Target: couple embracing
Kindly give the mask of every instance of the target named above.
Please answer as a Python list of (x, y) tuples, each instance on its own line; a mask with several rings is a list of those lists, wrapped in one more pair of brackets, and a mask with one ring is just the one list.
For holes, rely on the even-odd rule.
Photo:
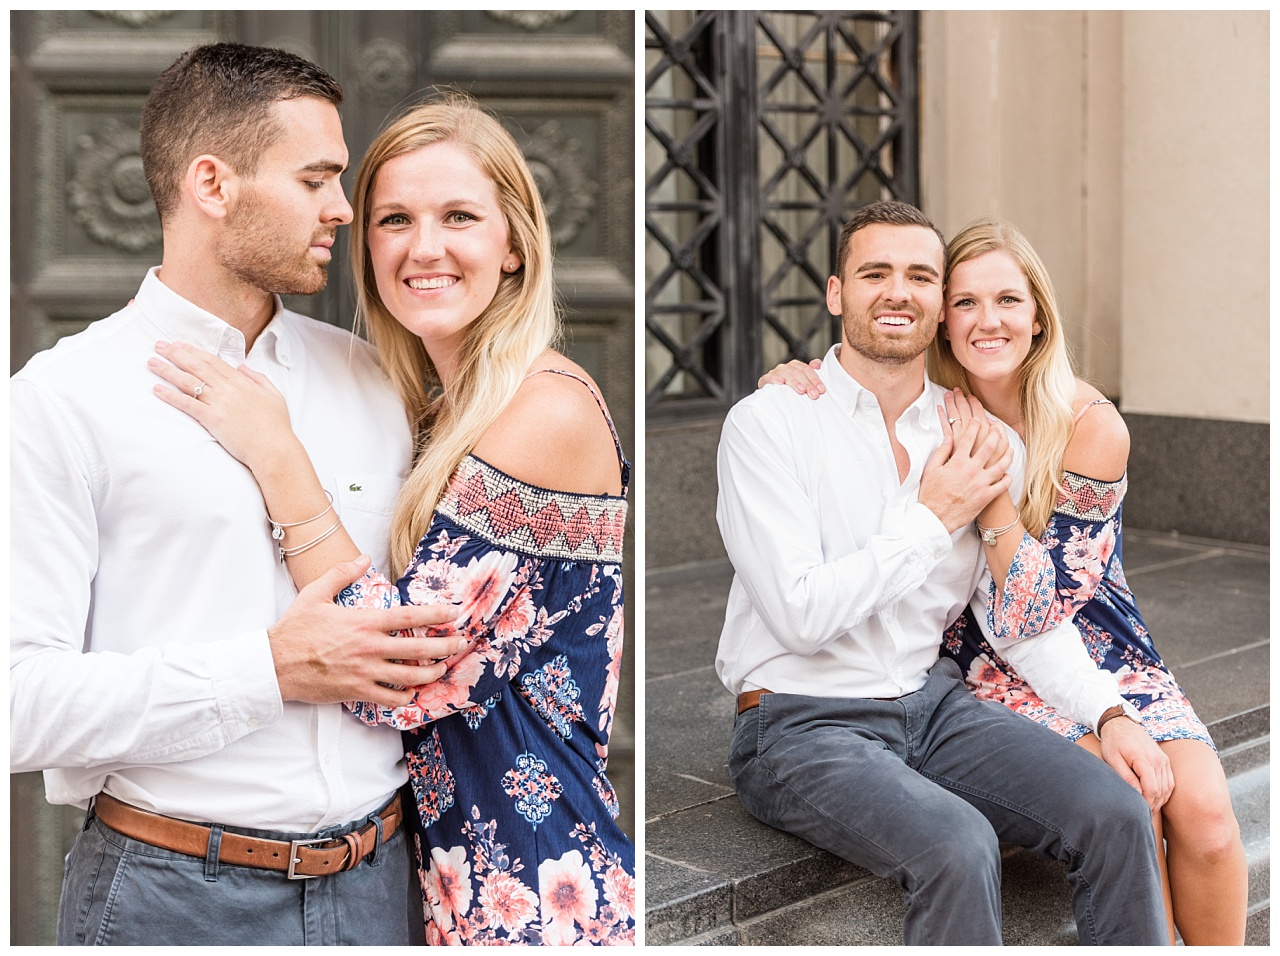
[[(510, 134), (472, 102), (457, 97), (413, 107), (389, 123), (363, 158), (350, 205), (339, 180), (349, 161), (338, 112), (342, 88), (316, 65), (278, 50), (219, 43), (188, 51), (159, 77), (143, 108), (140, 151), (163, 228), (164, 256), (127, 307), (33, 359), (12, 381), (11, 770), (44, 770), (49, 801), (88, 809), (67, 863), (58, 924), (59, 944), (551, 944), (632, 942), (635, 928), (634, 850), (620, 828), (606, 766), (623, 646), (622, 541), (630, 469), (595, 383), (552, 346), (558, 336), (548, 221), (531, 174)], [(278, 296), (322, 290), (337, 228), (349, 224), (364, 341), (284, 309)]]
[(729, 412), (720, 444), (718, 522), (735, 571), (716, 666), (738, 705), (728, 767), (742, 804), (759, 819), (900, 883), (905, 891), (907, 944), (1000, 944), (1000, 844), (1018, 844), (1064, 861), (1082, 943), (1168, 945), (1175, 927), (1189, 945), (1243, 943), (1247, 888), (1246, 863), (1223, 772), (1211, 739), (1152, 644), (1123, 575), (1120, 540), (1129, 434), (1113, 405), (1073, 374), (1051, 282), (1035, 250), (1011, 224), (982, 219), (947, 242), (919, 209), (891, 200), (860, 208), (842, 230), (826, 307), (841, 319), (842, 337), (816, 371), (794, 361), (762, 379), (794, 387), (764, 387)]

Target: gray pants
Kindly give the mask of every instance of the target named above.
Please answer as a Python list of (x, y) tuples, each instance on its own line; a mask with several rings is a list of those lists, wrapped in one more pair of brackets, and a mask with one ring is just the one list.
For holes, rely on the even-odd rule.
[(942, 659), (931, 670), (924, 688), (895, 701), (772, 694), (736, 719), (729, 769), (741, 803), (758, 819), (883, 876), (895, 878), (906, 892), (906, 944), (1001, 944), (1000, 843), (1018, 844), (1065, 861), (1081, 943), (1168, 945), (1150, 811), (1141, 797), (1101, 760), (1036, 723), (997, 704), (976, 700), (965, 688), (954, 660)]
[[(91, 812), (67, 859), (57, 932), (58, 945), (302, 945), (406, 945), (423, 942), (423, 907), (420, 889), (412, 868), (405, 827), (353, 870), (310, 880), (289, 881), (284, 873), (219, 863), (216, 859), (198, 859), (137, 842), (105, 826)], [(309, 835), (233, 828), (237, 832), (278, 840), (332, 837), (358, 827), (369, 818)]]

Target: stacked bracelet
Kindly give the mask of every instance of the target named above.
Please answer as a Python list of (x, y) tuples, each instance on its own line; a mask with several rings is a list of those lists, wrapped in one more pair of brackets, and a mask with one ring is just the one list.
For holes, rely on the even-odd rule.
[(327, 514), (334, 507), (332, 495), (326, 490), (324, 492), (329, 501), (328, 507), (314, 517), (297, 522), (287, 523), (276, 522), (268, 513), (267, 519), (272, 529), (271, 536), (277, 542), (284, 540), (285, 529), (295, 527), (315, 521)]
[(998, 536), (1011, 530), (1019, 524), (1020, 519), (1015, 519), (1013, 522), (1001, 528), (985, 528), (979, 525), (975, 521), (975, 532), (980, 539), (987, 545), (995, 546)]
[[(318, 514), (312, 517), (301, 521), (288, 523), (277, 522), (268, 515), (268, 522), (271, 527), (271, 538), (278, 543), (283, 541), (285, 534), (285, 529), (297, 527), (319, 520), (334, 509), (334, 502), (331, 494), (325, 489), (325, 494), (329, 502), (328, 506)], [(316, 537), (302, 545), (286, 549), (281, 543), (278, 547), (279, 559), (283, 562), (288, 557), (299, 554), (322, 542), (337, 531), (341, 525), (341, 518), (337, 516), (335, 522), (326, 530)]]
[(288, 549), (281, 547), (279, 549), (279, 555), (282, 562), (288, 557), (299, 554), (322, 542), (334, 533), (340, 528), (342, 523), (340, 518), (336, 518), (335, 522), (325, 531), (316, 537), (302, 545)]

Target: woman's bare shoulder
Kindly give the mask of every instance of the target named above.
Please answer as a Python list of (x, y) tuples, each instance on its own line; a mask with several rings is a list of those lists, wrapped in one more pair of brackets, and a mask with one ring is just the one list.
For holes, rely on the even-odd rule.
[(1122, 416), (1113, 404), (1103, 403), (1106, 398), (1098, 389), (1088, 383), (1078, 380), (1072, 416), (1080, 415), (1064, 454), (1063, 468), (1072, 472), (1102, 481), (1117, 481), (1125, 474), (1130, 447), (1130, 437)]
[[(620, 464), (604, 413), (584, 381), (598, 394), (599, 389), (584, 369), (550, 349), (540, 357), (530, 375), (474, 448), (474, 454), (511, 476), (534, 486), (580, 494), (620, 494)], [(554, 369), (571, 374), (558, 374), (547, 369)]]

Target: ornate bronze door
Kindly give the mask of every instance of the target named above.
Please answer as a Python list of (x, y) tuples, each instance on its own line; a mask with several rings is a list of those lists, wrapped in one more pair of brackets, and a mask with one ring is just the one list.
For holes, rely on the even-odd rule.
[[(348, 96), (341, 110), (353, 167), (387, 117), (434, 87), (461, 87), (499, 114), (525, 151), (547, 203), (556, 244), (558, 289), (568, 317), (566, 351), (600, 382), (627, 449), (633, 449), (633, 150), (634, 18), (632, 12), (566, 11), (410, 12), (59, 11), (11, 13), (11, 141), (12, 145), (11, 372), (57, 339), (119, 309), (133, 294), (147, 268), (161, 261), (160, 229), (136, 152), (139, 110), (154, 77), (189, 46), (222, 40), (283, 47), (321, 64), (341, 81)], [(38, 774), (12, 776), (12, 943), (52, 943), (63, 856), (83, 814), (46, 806)], [(624, 679), (611, 759), (630, 831), (633, 806), (633, 681)], [(322, 295), (288, 301), (297, 310), (349, 328), (353, 307), (352, 281), (345, 268), (335, 268)], [(340, 234), (334, 261), (346, 262), (346, 238)], [(625, 674), (635, 674), (630, 646)]]

